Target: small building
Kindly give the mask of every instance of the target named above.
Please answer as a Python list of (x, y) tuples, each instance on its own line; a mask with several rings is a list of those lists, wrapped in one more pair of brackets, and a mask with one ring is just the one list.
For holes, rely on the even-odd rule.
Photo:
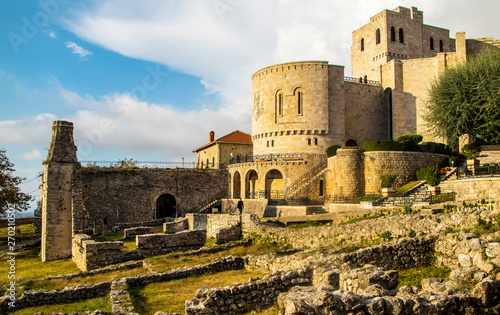
[(197, 154), (197, 158), (195, 168), (204, 169), (204, 168), (219, 169), (226, 169), (231, 160), (238, 162), (247, 160), (252, 155), (253, 149), (253, 145), (251, 135), (241, 131), (237, 130), (215, 140), (215, 132), (211, 131), (209, 135), (209, 143), (206, 144), (193, 151)]

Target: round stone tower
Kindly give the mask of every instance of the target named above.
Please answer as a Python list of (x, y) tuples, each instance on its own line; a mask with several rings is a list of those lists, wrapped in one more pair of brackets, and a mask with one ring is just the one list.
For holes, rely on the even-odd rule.
[[(273, 154), (305, 153), (312, 154), (325, 154), (326, 148), (335, 143), (341, 143), (344, 137), (343, 108), (343, 67), (330, 65), (324, 61), (305, 61), (280, 64), (264, 68), (256, 72), (252, 77), (252, 135), (254, 155)], [(333, 127), (332, 120), (334, 115), (338, 115), (337, 124)]]
[(337, 187), (335, 194), (340, 197), (350, 198), (357, 197), (364, 195), (365, 189), (363, 151), (363, 149), (337, 149), (335, 171), (336, 169)]

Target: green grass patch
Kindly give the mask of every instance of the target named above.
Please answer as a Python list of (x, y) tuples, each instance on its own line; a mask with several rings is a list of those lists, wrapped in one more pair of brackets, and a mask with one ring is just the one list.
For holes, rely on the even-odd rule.
[(150, 257), (146, 258), (145, 261), (151, 264), (152, 268), (157, 272), (163, 272), (180, 267), (191, 266), (208, 263), (215, 259), (220, 259), (230, 255), (240, 257), (251, 255), (262, 254), (270, 251), (266, 249), (261, 249), (258, 245), (246, 246), (248, 247), (242, 246), (235, 247), (227, 250), (215, 253), (206, 253), (192, 256), (176, 257), (175, 254), (168, 254), (160, 256)]
[(379, 218), (384, 216), (383, 212), (378, 214), (375, 214), (370, 216), (366, 215), (348, 220), (349, 221), (339, 223), (339, 225), (347, 225), (352, 224), (366, 220), (374, 219)]
[(422, 181), (412, 181), (408, 183), (395, 190), (394, 193), (396, 195), (400, 195), (419, 184)]
[[(16, 259), (16, 282), (33, 279), (36, 279), (63, 274), (68, 274), (81, 272), (70, 258), (63, 259), (46, 262), (42, 262), (39, 256), (40, 250), (40, 245), (36, 246), (33, 246), (28, 249), (18, 252)], [(6, 276), (0, 277), (0, 284), (2, 287), (2, 293), (5, 292), (5, 285), (10, 281), (7, 277), (10, 265), (6, 263), (0, 263), (0, 274)], [(6, 253), (4, 253), (0, 256), (0, 260), (5, 261), (6, 259)]]
[(443, 278), (446, 282), (451, 271), (449, 267), (439, 267), (432, 265), (430, 266), (417, 267), (398, 271), (399, 275), (399, 280), (398, 289), (403, 286), (414, 286), (422, 289), (421, 282), (422, 280), (428, 278)]
[(54, 313), (72, 313), (74, 312), (83, 313), (87, 311), (92, 311), (99, 310), (107, 312), (111, 312), (110, 298), (107, 294), (106, 296), (87, 300), (64, 304), (44, 305), (45, 306), (32, 307), (19, 310), (10, 314), (17, 315), (31, 315), (37, 313), (53, 314)]
[(189, 278), (151, 284), (145, 286), (133, 287), (129, 289), (133, 304), (137, 313), (145, 315), (153, 314), (161, 309), (162, 312), (173, 313), (175, 312), (184, 314), (185, 304), (185, 300), (191, 299), (199, 288), (204, 287), (212, 288), (225, 286), (237, 283), (247, 282), (250, 276), (254, 278), (263, 276), (263, 274), (244, 270), (239, 270), (235, 271), (227, 271), (219, 273), (194, 276)]
[(332, 222), (313, 221), (306, 221), (308, 222), (297, 223), (293, 223), (286, 226), (287, 228), (298, 229), (306, 228), (311, 227), (316, 227), (321, 226), (328, 225)]
[(86, 274), (69, 279), (58, 279), (39, 281), (31, 281), (27, 282), (25, 286), (25, 290), (37, 290), (41, 289), (46, 290), (61, 290), (66, 287), (78, 285), (82, 284), (85, 285), (89, 285), (114, 280), (112, 279), (117, 279), (136, 276), (142, 274), (148, 273), (146, 269), (142, 267), (127, 269), (118, 270), (113, 272), (91, 275)]
[[(38, 235), (34, 233), (34, 228), (32, 224), (25, 224), (21, 225), (15, 226), (15, 237), (17, 242), (21, 241), (24, 239), (32, 239), (38, 236), (40, 236), (38, 233)], [(4, 228), (0, 228), (0, 238), (6, 238), (9, 236), (13, 237), (12, 236), (12, 231), (10, 235), (9, 234), (9, 227), (2, 227)], [(11, 232), (12, 230), (12, 226), (10, 230)]]

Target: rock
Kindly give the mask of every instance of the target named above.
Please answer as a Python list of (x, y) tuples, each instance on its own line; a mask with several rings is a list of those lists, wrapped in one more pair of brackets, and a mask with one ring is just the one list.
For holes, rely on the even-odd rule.
[(500, 256), (500, 243), (489, 243), (486, 248), (486, 252), (485, 250), (486, 255), (490, 258), (496, 258)]
[(458, 257), (458, 262), (461, 267), (470, 267), (472, 264), (471, 259), (469, 255), (459, 254)]
[(492, 280), (484, 280), (476, 285), (472, 292), (472, 296), (481, 300), (484, 306), (488, 307), (492, 305), (497, 302), (500, 296), (500, 282)]

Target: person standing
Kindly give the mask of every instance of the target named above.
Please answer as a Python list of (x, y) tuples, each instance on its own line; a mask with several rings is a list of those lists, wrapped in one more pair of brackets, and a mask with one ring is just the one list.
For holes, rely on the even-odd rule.
[(243, 214), (242, 213), (243, 207), (244, 209), (244, 204), (241, 197), (240, 198), (240, 199), (237, 204), (237, 208), (239, 212), (239, 215)]

